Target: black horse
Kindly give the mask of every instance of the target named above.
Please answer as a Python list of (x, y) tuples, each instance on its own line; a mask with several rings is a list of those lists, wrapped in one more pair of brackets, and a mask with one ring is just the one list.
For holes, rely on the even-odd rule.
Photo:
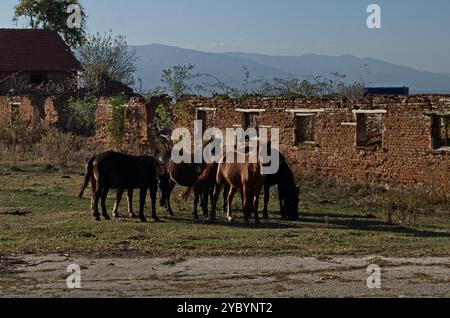
[[(263, 212), (264, 218), (268, 219), (268, 205), (270, 197), (270, 188), (276, 185), (278, 186), (278, 191), (280, 206), (281, 217), (290, 220), (298, 220), (299, 214), (298, 210), (299, 202), (299, 187), (296, 185), (294, 175), (287, 162), (286, 157), (279, 152), (279, 163), (280, 163), (278, 171), (274, 174), (269, 175), (265, 175), (264, 188), (264, 208)], [(272, 151), (276, 151), (273, 148)]]
[(98, 204), (101, 199), (101, 206), (104, 218), (110, 220), (106, 208), (106, 199), (110, 189), (118, 189), (114, 213), (117, 214), (117, 209), (124, 189), (128, 190), (129, 211), (130, 215), (134, 215), (131, 208), (133, 189), (140, 189), (140, 203), (139, 216), (142, 221), (146, 221), (144, 212), (147, 190), (150, 190), (152, 219), (155, 221), (159, 221), (156, 211), (156, 198), (158, 186), (162, 192), (162, 197), (167, 197), (168, 190), (164, 182), (164, 177), (161, 172), (162, 168), (158, 159), (152, 156), (134, 156), (117, 152), (109, 151), (91, 158), (86, 166), (86, 173), (79, 197), (81, 199), (86, 188), (90, 181), (92, 186), (91, 206), (95, 220), (100, 220), (100, 215), (98, 209)]

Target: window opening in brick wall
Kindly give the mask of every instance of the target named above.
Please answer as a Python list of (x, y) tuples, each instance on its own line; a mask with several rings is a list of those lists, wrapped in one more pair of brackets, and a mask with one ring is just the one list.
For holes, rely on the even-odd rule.
[(43, 84), (47, 82), (47, 75), (43, 74), (32, 74), (30, 77), (30, 84), (33, 85), (39, 85)]
[(374, 146), (378, 147), (382, 146), (383, 134), (384, 127), (383, 122), (383, 114), (379, 113), (356, 113), (356, 125), (357, 123), (356, 142), (357, 146), (362, 147), (369, 147)]
[(202, 122), (202, 133), (204, 133), (206, 131), (207, 127), (207, 112), (202, 110), (197, 110), (197, 112), (196, 119)]
[(242, 125), (245, 131), (246, 130), (250, 128), (254, 128), (254, 129), (258, 130), (259, 125), (259, 121), (260, 113), (256, 113), (250, 112), (248, 113), (243, 113), (243, 125)]
[(316, 114), (297, 114), (295, 117), (295, 142), (297, 145), (305, 143), (311, 143), (315, 142), (315, 126)]
[(432, 143), (433, 149), (438, 149), (446, 147), (450, 147), (450, 115), (432, 115)]

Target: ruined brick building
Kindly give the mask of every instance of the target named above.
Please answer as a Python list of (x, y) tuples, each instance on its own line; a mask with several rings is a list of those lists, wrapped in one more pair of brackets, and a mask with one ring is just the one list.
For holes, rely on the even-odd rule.
[[(95, 116), (97, 127), (96, 133), (93, 138), (106, 146), (120, 150), (136, 153), (153, 153), (159, 150), (155, 141), (157, 137), (153, 124), (156, 108), (161, 104), (167, 104), (171, 102), (170, 98), (166, 96), (154, 97), (147, 101), (142, 96), (136, 95), (132, 95), (127, 102), (123, 105), (125, 117), (123, 131), (123, 140), (120, 146), (115, 145), (110, 130), (111, 125), (113, 121), (113, 115), (111, 103), (113, 97), (104, 97), (99, 99)], [(17, 96), (0, 95), (0, 122), (13, 126), (18, 119), (27, 126), (37, 123), (43, 124), (47, 127), (55, 129), (64, 130), (67, 123), (67, 116), (70, 99), (76, 97), (69, 95), (56, 95), (52, 96), (35, 94), (27, 94), (29, 95)]]
[[(356, 101), (339, 98), (300, 98), (294, 99), (250, 97), (244, 99), (187, 97), (174, 107), (175, 127), (189, 127), (192, 131), (194, 119), (202, 120), (204, 128), (216, 127), (223, 130), (227, 128), (271, 127), (280, 129), (280, 147), (297, 175), (323, 175), (346, 179), (385, 184), (423, 185), (450, 191), (450, 95), (418, 95), (414, 96), (372, 96)], [(156, 107), (162, 103), (171, 103), (168, 97), (154, 98), (148, 101), (137, 95), (130, 98), (125, 106), (124, 146), (131, 151), (145, 153), (157, 151), (156, 132), (153, 125)], [(22, 120), (38, 120), (56, 129), (64, 124), (68, 96), (24, 96), (18, 97), (0, 96), (0, 117), (13, 119), (15, 113), (19, 113)], [(111, 144), (110, 124), (112, 120), (111, 98), (101, 98), (95, 115), (98, 126), (96, 139), (107, 144)]]
[(280, 128), (280, 149), (287, 157), (296, 174), (324, 175), (361, 181), (388, 184), (423, 185), (450, 190), (450, 96), (436, 95), (427, 96), (369, 96), (363, 100), (355, 101), (338, 98), (300, 98), (294, 99), (251, 97), (240, 99), (187, 97), (183, 102), (183, 112), (187, 109), (189, 116), (175, 114), (177, 127), (193, 127), (194, 119), (202, 120), (205, 128), (214, 127), (221, 129), (237, 127), (269, 127)]

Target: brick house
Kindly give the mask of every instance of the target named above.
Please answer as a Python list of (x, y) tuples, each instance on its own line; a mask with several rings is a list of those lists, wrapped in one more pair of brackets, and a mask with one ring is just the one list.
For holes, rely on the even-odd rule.
[(14, 89), (15, 92), (22, 91), (26, 91), (34, 86), (46, 83), (64, 84), (68, 78), (76, 74), (79, 67), (78, 62), (67, 45), (57, 32), (50, 30), (18, 29), (0, 29), (0, 94), (5, 94)]

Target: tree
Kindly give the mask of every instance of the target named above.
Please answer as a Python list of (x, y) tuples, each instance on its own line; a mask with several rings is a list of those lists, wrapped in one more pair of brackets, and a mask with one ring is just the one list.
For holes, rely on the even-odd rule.
[(130, 49), (124, 36), (120, 35), (113, 37), (111, 30), (109, 33), (100, 34), (100, 33), (88, 37), (84, 45), (77, 51), (77, 55), (82, 67), (82, 71), (80, 79), (81, 85), (94, 93), (102, 92), (109, 82), (114, 81), (130, 86), (134, 84), (134, 80), (133, 76), (136, 70), (136, 54), (134, 50)]
[[(86, 14), (84, 9), (81, 5), (78, 0), (21, 0), (16, 6), (13, 21), (17, 23), (21, 18), (26, 20), (29, 27), (33, 29), (50, 29), (58, 32), (64, 39), (71, 48), (76, 48), (82, 45), (85, 39)], [(76, 23), (71, 23), (73, 16)]]
[[(165, 89), (178, 101), (182, 95), (194, 92), (192, 80), (198, 78), (203, 75), (197, 73), (193, 73), (195, 66), (190, 63), (186, 65), (178, 65), (171, 67), (168, 69), (163, 70), (161, 77), (161, 81), (163, 84)], [(196, 86), (196, 90), (200, 90), (198, 86)]]

